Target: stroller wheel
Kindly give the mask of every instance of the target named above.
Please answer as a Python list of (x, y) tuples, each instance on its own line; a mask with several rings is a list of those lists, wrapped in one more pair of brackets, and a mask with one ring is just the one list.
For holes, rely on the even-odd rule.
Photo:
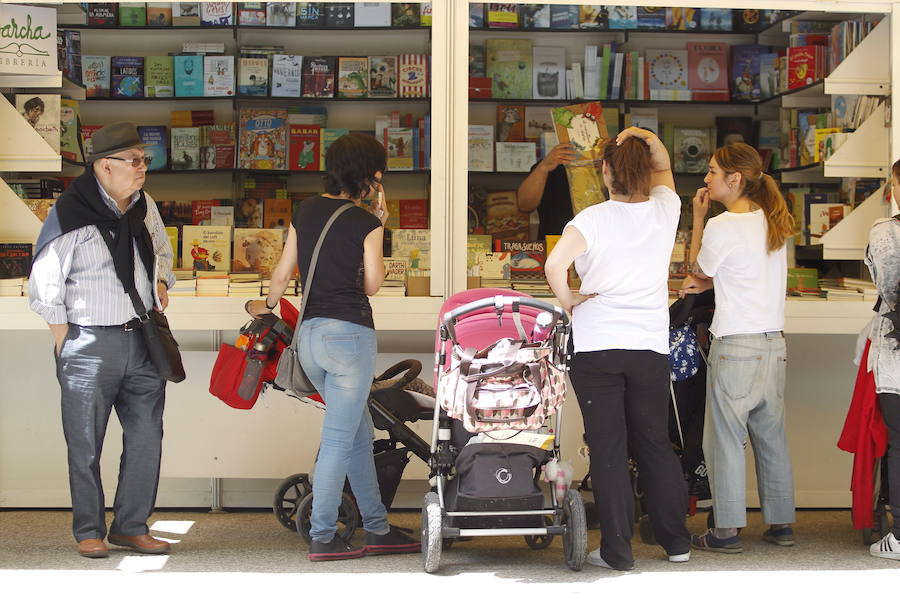
[[(360, 515), (354, 499), (345, 491), (342, 495), (342, 501), (338, 511), (337, 530), (336, 534), (349, 541), (352, 537), (360, 522)], [(313, 493), (308, 493), (300, 503), (297, 513), (297, 531), (307, 543), (311, 543), (310, 531), (311, 527), (311, 516), (313, 500)]]
[(292, 531), (296, 531), (296, 515), (300, 503), (312, 490), (308, 474), (298, 473), (287, 478), (281, 483), (274, 496), (273, 505), (273, 511), (278, 521), (285, 527)]
[(563, 522), (565, 529), (563, 536), (563, 544), (566, 564), (572, 571), (580, 571), (583, 567), (587, 551), (587, 534), (586, 519), (583, 500), (579, 492), (573, 489), (568, 489), (563, 502)]
[(638, 529), (641, 540), (644, 544), (655, 545), (656, 543), (655, 537), (650, 520), (648, 515), (642, 515), (638, 523)]
[[(540, 550), (545, 549), (552, 544), (554, 537), (553, 535), (544, 534), (542, 535), (528, 535), (524, 536), (526, 544), (533, 550)], [(544, 520), (547, 526), (552, 525), (552, 519), (545, 517)]]
[(429, 492), (424, 497), (421, 520), (422, 530), (421, 538), (423, 567), (426, 573), (435, 573), (439, 567), (442, 549), (442, 512), (438, 495), (434, 492)]

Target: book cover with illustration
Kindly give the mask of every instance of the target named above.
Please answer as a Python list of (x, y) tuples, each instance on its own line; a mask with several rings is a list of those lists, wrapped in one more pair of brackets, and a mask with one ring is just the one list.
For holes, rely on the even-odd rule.
[[(238, 25), (243, 26), (266, 26), (266, 4), (263, 2), (242, 2), (237, 12)], [(288, 24), (293, 26), (293, 23)]]
[(550, 107), (544, 106), (527, 106), (525, 109), (525, 141), (539, 142), (543, 134), (548, 133), (555, 135), (555, 130)]
[(581, 29), (607, 29), (609, 24), (608, 17), (608, 6), (597, 4), (581, 4), (579, 7), (579, 20), (578, 27)]
[(391, 240), (391, 258), (407, 258), (409, 270), (430, 270), (430, 229), (397, 229), (392, 231)]
[(173, 97), (175, 92), (174, 83), (174, 62), (172, 56), (149, 56), (145, 58), (144, 69), (144, 97)]
[(236, 144), (235, 127), (233, 123), (205, 126), (201, 128), (201, 163), (203, 169), (232, 169), (235, 165)]
[(172, 2), (147, 2), (147, 25), (153, 27), (165, 27), (172, 26)]
[(265, 2), (266, 20), (265, 24), (270, 27), (294, 27), (296, 23), (296, 2)]
[(707, 31), (732, 31), (733, 27), (733, 18), (731, 9), (700, 8), (700, 25), (702, 30)]
[(276, 229), (285, 234), (291, 222), (292, 201), (290, 197), (275, 196), (277, 197), (265, 199), (263, 210), (263, 227), (267, 229)]
[(621, 30), (628, 29), (636, 29), (638, 26), (637, 6), (613, 5), (615, 6), (607, 6), (609, 28)]
[(85, 157), (92, 155), (92, 143), (91, 139), (93, 134), (103, 126), (96, 125), (81, 125), (79, 131), (81, 138), (81, 142)]
[(258, 273), (264, 278), (270, 277), (282, 253), (284, 232), (282, 229), (234, 228), (234, 251), (231, 269), (232, 273)]
[(143, 97), (144, 79), (144, 57), (138, 56), (112, 56), (111, 61), (111, 96), (116, 97)]
[(467, 237), (467, 268), (471, 268), (477, 264), (477, 258), (479, 255), (492, 252), (493, 248), (493, 243), (491, 235), (477, 234), (469, 234)]
[[(327, 150), (334, 141), (349, 133), (349, 129), (343, 128), (323, 128), (321, 131), (320, 156), (320, 170), (324, 171), (327, 168), (326, 161)], [(383, 142), (383, 140), (378, 140)]]
[(354, 21), (355, 4), (346, 2), (330, 2), (325, 4), (325, 27), (341, 28), (354, 27)]
[(546, 4), (525, 4), (519, 5), (520, 19), (520, 24), (523, 29), (549, 29), (551, 26), (551, 6)]
[(212, 208), (223, 207), (223, 201), (219, 199), (195, 199), (191, 201), (191, 225), (213, 225), (212, 220)]
[(666, 8), (662, 7), (637, 6), (637, 24), (638, 28), (643, 30), (656, 29), (666, 29)]
[(395, 98), (398, 94), (398, 83), (397, 56), (371, 56), (368, 58), (369, 66), (369, 84), (368, 93), (369, 97), (376, 97)]
[(566, 172), (568, 178), (574, 215), (587, 207), (605, 200), (605, 189), (602, 178), (596, 166), (601, 159), (602, 146), (608, 135), (602, 106), (595, 102), (561, 107), (556, 107), (552, 111), (558, 142), (571, 144), (579, 155), (578, 159), (567, 165)]
[(200, 168), (199, 154), (200, 154), (200, 127), (173, 127), (171, 130), (171, 158), (173, 170), (192, 170)]
[(85, 90), (85, 95), (88, 98), (99, 97), (107, 97), (110, 95), (111, 69), (111, 56), (82, 55), (82, 79)]
[(204, 95), (203, 58), (205, 57), (188, 55), (176, 55), (174, 58), (174, 65), (175, 95), (179, 97), (198, 97)]
[(499, 251), (510, 254), (510, 275), (512, 281), (529, 281), (545, 279), (544, 272), (544, 264), (546, 260), (545, 241), (520, 241), (502, 240)]
[(536, 158), (536, 144), (533, 142), (497, 142), (495, 145), (496, 159), (496, 172), (511, 172), (528, 173), (531, 167), (535, 164)]
[(688, 82), (688, 50), (660, 49), (647, 49), (646, 54), (646, 63), (648, 67), (650, 99), (664, 101), (686, 101), (691, 100), (691, 93)]
[(550, 47), (534, 46), (533, 51), (533, 91), (534, 99), (566, 99), (566, 55), (565, 48), (559, 47)]
[(253, 198), (240, 198), (234, 201), (234, 219), (235, 227), (242, 228), (263, 228), (264, 201)]
[(410, 128), (396, 128), (390, 127), (385, 130), (383, 142), (387, 151), (387, 165), (389, 170), (394, 171), (410, 171), (414, 169), (413, 144), (413, 130)]
[(692, 95), (692, 99), (698, 101), (722, 101), (727, 102), (729, 98), (728, 67), (728, 46), (722, 43), (702, 42), (691, 42), (687, 44), (689, 70), (688, 82)]
[(272, 108), (241, 108), (240, 113), (239, 154), (239, 168), (287, 170), (287, 110)]
[(410, 3), (395, 3), (391, 4), (391, 26), (396, 27), (414, 27), (420, 25), (420, 3), (416, 2)]
[(142, 142), (148, 145), (144, 147), (145, 156), (150, 157), (151, 161), (147, 168), (151, 171), (166, 169), (168, 165), (168, 150), (167, 130), (166, 126), (138, 126), (137, 129)]
[(529, 214), (519, 210), (516, 191), (499, 191), (495, 192), (488, 192), (486, 203), (486, 233), (491, 235), (493, 239), (518, 240), (527, 240), (529, 233)]
[(290, 170), (307, 171), (320, 171), (320, 165), (321, 125), (302, 125), (290, 124)]
[(77, 162), (84, 162), (84, 158), (80, 141), (79, 130), (80, 121), (79, 110), (79, 102), (75, 100), (63, 98), (60, 102), (60, 152), (63, 158)]
[(497, 105), (496, 113), (497, 131), (496, 142), (521, 142), (525, 140), (525, 106), (521, 105), (502, 105)]
[(711, 131), (706, 128), (684, 128), (676, 127), (674, 131), (674, 145), (673, 149), (674, 161), (673, 170), (677, 173), (703, 173), (707, 171), (712, 150)]
[(172, 7), (173, 21), (173, 26), (182, 26), (193, 27), (201, 25), (200, 10), (200, 2), (174, 2)]
[(397, 282), (401, 282), (405, 283), (407, 274), (408, 263), (405, 258), (384, 258), (385, 281)]
[(87, 25), (110, 27), (117, 25), (118, 15), (118, 3), (95, 2), (87, 3)]
[(468, 171), (491, 172), (494, 170), (494, 127), (489, 125), (469, 125), (468, 132)]
[(271, 96), (276, 97), (300, 97), (301, 93), (301, 69), (303, 57), (298, 55), (275, 54), (272, 58)]
[(335, 78), (336, 58), (325, 56), (304, 56), (302, 62), (302, 96), (306, 98), (333, 98), (335, 91)]
[(732, 55), (732, 99), (745, 101), (761, 99), (760, 71), (760, 56), (768, 51), (768, 46), (752, 45), (741, 45), (732, 47), (731, 51)]
[(695, 8), (677, 7), (666, 7), (666, 28), (671, 30), (680, 31), (690, 31), (697, 30), (699, 26), (699, 9)]
[(429, 57), (421, 54), (401, 54), (398, 58), (398, 89), (399, 97), (404, 98), (424, 98), (428, 96), (428, 63)]
[(579, 22), (580, 12), (578, 4), (552, 4), (550, 7), (550, 27), (553, 29), (573, 29), (578, 28)]
[(118, 7), (119, 21), (119, 26), (124, 27), (143, 27), (147, 25), (147, 12), (146, 3), (142, 2), (121, 2)]
[(233, 24), (233, 2), (209, 2), (205, 1), (200, 3), (200, 16), (202, 25), (227, 26)]
[(203, 58), (204, 90), (204, 96), (213, 97), (219, 96), (224, 97), (233, 97), (235, 92), (234, 61), (234, 56), (206, 56)]
[(225, 226), (201, 226), (185, 225), (182, 229), (182, 268), (200, 271), (216, 271), (227, 274), (231, 265), (231, 244), (232, 228)]
[(268, 93), (268, 59), (264, 58), (247, 58), (243, 57), (239, 59), (239, 69), (238, 94), (246, 96), (266, 96)]
[(485, 42), (486, 54), (486, 74), (492, 81), (492, 97), (499, 98), (532, 99), (533, 46), (531, 41), (526, 39), (490, 39)]
[(368, 57), (339, 57), (338, 62), (338, 87), (337, 89), (339, 98), (362, 98), (367, 97), (368, 89)]
[(60, 152), (60, 126), (61, 96), (52, 94), (16, 94), (15, 98), (17, 111), (35, 130), (55, 152)]

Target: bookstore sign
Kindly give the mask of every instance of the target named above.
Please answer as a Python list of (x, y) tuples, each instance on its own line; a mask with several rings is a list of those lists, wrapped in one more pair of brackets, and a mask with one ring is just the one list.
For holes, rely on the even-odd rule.
[(0, 4), (0, 73), (27, 75), (54, 75), (58, 73), (56, 41), (57, 33), (57, 16), (55, 8), (49, 8), (4, 4)]

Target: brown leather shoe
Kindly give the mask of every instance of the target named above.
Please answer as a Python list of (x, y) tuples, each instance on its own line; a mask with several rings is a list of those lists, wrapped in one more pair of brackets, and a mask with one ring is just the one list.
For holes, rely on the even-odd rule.
[(170, 544), (152, 537), (148, 534), (144, 534), (136, 536), (125, 536), (110, 534), (107, 540), (112, 544), (130, 548), (140, 553), (149, 554), (168, 554), (170, 551)]
[(96, 538), (90, 538), (78, 542), (78, 553), (82, 556), (90, 558), (104, 558), (108, 557), (108, 548), (102, 539)]

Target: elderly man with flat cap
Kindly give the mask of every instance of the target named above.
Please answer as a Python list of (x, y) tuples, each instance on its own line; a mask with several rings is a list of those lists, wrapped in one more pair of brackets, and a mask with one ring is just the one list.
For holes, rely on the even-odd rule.
[[(56, 373), (61, 389), (62, 424), (67, 444), (74, 533), (80, 555), (96, 559), (109, 556), (104, 537), (112, 544), (148, 554), (168, 554), (169, 544), (150, 536), (147, 521), (155, 506), (160, 466), (165, 382), (151, 363), (140, 327), (145, 314), (139, 314), (132, 296), (139, 297), (146, 310), (164, 310), (168, 303), (167, 288), (174, 284), (172, 269), (173, 252), (157, 207), (143, 189), (149, 160), (133, 123), (114, 123), (101, 128), (92, 136), (93, 148), (84, 174), (74, 180), (58, 200), (43, 225), (36, 246), (29, 291), (31, 309), (46, 320), (55, 340)], [(100, 473), (100, 456), (110, 413), (114, 407), (123, 430), (123, 447), (112, 523), (107, 531), (104, 496)]]

